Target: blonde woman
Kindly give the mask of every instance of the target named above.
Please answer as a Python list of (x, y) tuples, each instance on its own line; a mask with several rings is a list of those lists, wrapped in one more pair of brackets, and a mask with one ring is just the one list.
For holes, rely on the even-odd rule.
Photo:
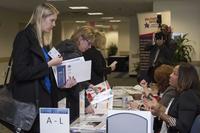
[(95, 37), (94, 34), (94, 28), (90, 26), (83, 26), (74, 31), (73, 35), (71, 36), (71, 40), (75, 42), (76, 45), (80, 51), (82, 53), (89, 49), (90, 47), (91, 49), (91, 44), (93, 43), (95, 38), (93, 37)]
[[(15, 88), (12, 90), (14, 98), (20, 101), (31, 103), (36, 103), (36, 98), (40, 102), (36, 104), (40, 107), (57, 107), (57, 92), (58, 90), (53, 76), (51, 67), (59, 64), (63, 61), (62, 57), (58, 57), (53, 59), (50, 59), (47, 53), (47, 48), (51, 42), (52, 34), (52, 30), (55, 25), (56, 20), (59, 13), (57, 9), (52, 5), (48, 3), (43, 3), (45, 4), (38, 5), (34, 11), (30, 20), (25, 29), (19, 32), (16, 36), (13, 46), (13, 65), (12, 70), (11, 81)], [(39, 133), (39, 121), (37, 116), (34, 124), (29, 132), (33, 133)], [(66, 87), (71, 87), (76, 83), (72, 80), (67, 82)], [(36, 95), (36, 91), (38, 91), (38, 96)]]
[[(77, 28), (72, 35), (70, 40), (65, 40), (59, 43), (56, 47), (58, 50), (62, 55), (65, 61), (66, 60), (82, 56), (82, 53), (91, 47), (92, 42), (93, 44), (94, 38), (94, 28), (90, 26), (83, 26), (78, 28)], [(66, 107), (69, 108), (70, 108), (70, 123), (71, 123), (79, 117), (79, 93), (82, 89), (86, 89), (89, 88), (90, 84), (87, 82), (81, 82), (71, 88), (66, 90), (66, 98), (67, 96)], [(94, 111), (92, 107), (87, 99), (85, 99), (85, 113), (94, 113)]]

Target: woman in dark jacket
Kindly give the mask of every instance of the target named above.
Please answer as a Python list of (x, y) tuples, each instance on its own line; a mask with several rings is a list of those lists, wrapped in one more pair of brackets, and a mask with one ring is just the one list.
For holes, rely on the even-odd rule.
[[(55, 81), (53, 76), (51, 67), (59, 64), (63, 61), (62, 57), (59, 57), (52, 59), (49, 58), (46, 47), (51, 43), (51, 39), (52, 35), (51, 33), (54, 26), (59, 12), (55, 7), (48, 3), (44, 3), (36, 7), (36, 8), (26, 28), (18, 33), (14, 41), (12, 54), (13, 62), (11, 78), (11, 83), (14, 87), (13, 91), (13, 97), (18, 100), (24, 102), (37, 104), (40, 107), (57, 107), (58, 98), (57, 95), (57, 89)], [(37, 117), (33, 126), (29, 132), (33, 133), (39, 133), (39, 118)], [(35, 102), (37, 98), (39, 102)], [(70, 87), (74, 84), (71, 84)]]
[[(70, 123), (71, 123), (79, 117), (79, 92), (84, 89), (88, 88), (89, 84), (86, 82), (81, 82), (71, 88), (67, 89), (66, 89), (64, 94), (66, 98), (66, 107), (69, 108), (70, 108)], [(66, 40), (60, 42), (56, 47), (56, 48), (62, 56), (63, 58), (63, 60), (67, 60), (79, 57), (83, 56), (82, 55), (75, 43), (74, 41), (66, 39)], [(86, 97), (85, 102), (85, 107), (89, 106), (90, 103), (89, 102)]]
[[(59, 43), (56, 47), (61, 54), (63, 56), (64, 60), (70, 59), (82, 56), (82, 53), (86, 51), (87, 49), (91, 48), (91, 43), (93, 42), (94, 38), (94, 31), (93, 27), (87, 26), (83, 26), (74, 31), (73, 35), (72, 35), (70, 40), (65, 40)], [(79, 117), (79, 92), (84, 89), (86, 89), (90, 87), (93, 87), (87, 82), (82, 82), (80, 83), (79, 83), (75, 86), (71, 88), (66, 90), (67, 106), (69, 109), (70, 107), (70, 121), (71, 123)], [(92, 107), (88, 101), (86, 97), (85, 100), (85, 113), (94, 113), (94, 111)]]

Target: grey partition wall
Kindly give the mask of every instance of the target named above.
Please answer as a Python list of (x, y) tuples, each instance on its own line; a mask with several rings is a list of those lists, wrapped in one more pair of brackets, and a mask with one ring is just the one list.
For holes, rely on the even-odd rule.
[(116, 113), (118, 114), (114, 114), (108, 117), (107, 116), (106, 128), (107, 133), (148, 133), (148, 120), (145, 118), (139, 115), (131, 113)]

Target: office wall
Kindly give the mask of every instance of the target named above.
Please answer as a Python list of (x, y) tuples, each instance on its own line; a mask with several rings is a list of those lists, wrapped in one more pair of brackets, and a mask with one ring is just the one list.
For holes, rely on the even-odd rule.
[(0, 11), (0, 84), (2, 84), (4, 80), (5, 76), (5, 72), (7, 68), (7, 63), (11, 53), (12, 47), (13, 42), (16, 34), (27, 19), (27, 14), (20, 13), (15, 11), (11, 11), (6, 9), (1, 8)]
[[(119, 34), (118, 30), (112, 30), (114, 31), (109, 31), (105, 32), (106, 40), (106, 49), (110, 46), (108, 45), (115, 44), (118, 48), (118, 54), (120, 50), (119, 47), (120, 47), (119, 42)], [(107, 57), (108, 55), (107, 54), (107, 50), (104, 51), (104, 56)]]
[(121, 51), (121, 54), (125, 54), (127, 55), (129, 54), (130, 46), (130, 24), (129, 20), (126, 20), (126, 21), (119, 24), (119, 38), (118, 43), (119, 55)]
[(6, 57), (10, 56), (10, 52), (12, 47), (12, 45), (14, 38), (20, 27), (20, 24), (24, 22), (26, 19), (25, 14), (21, 14), (21, 13), (14, 12), (4, 9), (0, 9), (0, 48), (1, 52), (0, 53), (0, 57)]
[(62, 21), (61, 24), (62, 25), (61, 28), (62, 26), (61, 30), (62, 28), (61, 33), (61, 38), (62, 40), (69, 39), (70, 39), (70, 38), (73, 33), (76, 28), (77, 30), (78, 25), (72, 21)]
[(200, 6), (200, 1), (198, 0), (192, 0), (188, 1), (184, 0), (178, 1), (164, 1), (156, 0), (155, 2), (154, 0), (153, 8), (155, 12), (164, 11), (168, 10), (171, 11), (171, 24), (173, 32), (178, 32), (187, 33), (189, 34), (188, 38), (191, 40), (190, 43), (194, 48), (195, 50), (195, 54), (192, 55), (193, 61), (199, 61), (200, 59), (200, 26), (199, 28), (200, 21), (200, 17), (199, 13), (200, 11), (199, 4)]

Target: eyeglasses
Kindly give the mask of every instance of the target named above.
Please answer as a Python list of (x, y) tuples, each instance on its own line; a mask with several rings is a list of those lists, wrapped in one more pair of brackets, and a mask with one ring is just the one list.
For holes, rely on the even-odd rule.
[(88, 45), (91, 45), (92, 44), (90, 40), (87, 39), (82, 36), (82, 40), (83, 40), (87, 41)]

